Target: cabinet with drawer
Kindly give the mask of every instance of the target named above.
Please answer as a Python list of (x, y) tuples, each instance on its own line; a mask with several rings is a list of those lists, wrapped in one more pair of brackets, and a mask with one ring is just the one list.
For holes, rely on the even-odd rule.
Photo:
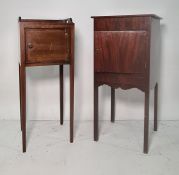
[(115, 118), (114, 114), (115, 112), (115, 89), (120, 88), (124, 89), (137, 88), (144, 92), (145, 96), (144, 123), (144, 153), (148, 153), (148, 136), (149, 114), (149, 97), (150, 89), (155, 88), (154, 97), (155, 97), (154, 104), (154, 130), (157, 131), (157, 109), (158, 87), (158, 77), (157, 73), (159, 64), (160, 44), (160, 17), (152, 14), (147, 14), (143, 15), (134, 15), (112, 16), (93, 16), (94, 22), (94, 140), (98, 141), (98, 87), (104, 84), (111, 86), (111, 121), (114, 122)]

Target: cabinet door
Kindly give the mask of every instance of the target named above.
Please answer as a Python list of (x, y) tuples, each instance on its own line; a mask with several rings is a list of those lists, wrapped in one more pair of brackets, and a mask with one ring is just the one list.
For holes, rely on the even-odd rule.
[(147, 32), (145, 31), (96, 31), (94, 35), (95, 39), (94, 63), (95, 67), (95, 72), (101, 72), (122, 73), (143, 73), (145, 68), (147, 43)]
[(25, 32), (26, 42), (25, 40), (26, 48), (26, 63), (49, 62), (69, 61), (70, 47), (70, 34), (69, 30), (65, 28), (55, 29), (49, 29), (43, 28), (41, 29), (26, 29)]

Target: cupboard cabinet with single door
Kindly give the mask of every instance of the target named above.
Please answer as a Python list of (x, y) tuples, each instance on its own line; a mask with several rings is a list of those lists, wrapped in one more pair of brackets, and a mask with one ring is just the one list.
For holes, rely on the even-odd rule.
[(20, 43), (21, 59), (19, 66), (20, 104), (21, 128), (22, 132), (23, 152), (26, 152), (26, 68), (29, 67), (38, 66), (59, 65), (60, 89), (60, 123), (63, 124), (63, 65), (70, 65), (70, 142), (73, 142), (73, 125), (74, 115), (73, 117), (74, 109), (74, 24), (71, 18), (66, 19), (62, 20), (50, 20), (28, 19), (22, 19), (19, 16), (20, 36)]

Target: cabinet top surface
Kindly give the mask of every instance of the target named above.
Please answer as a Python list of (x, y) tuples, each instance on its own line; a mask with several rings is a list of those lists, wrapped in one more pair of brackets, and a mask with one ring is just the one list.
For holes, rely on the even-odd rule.
[(91, 18), (118, 18), (133, 17), (150, 17), (158, 19), (162, 19), (162, 18), (154, 14), (138, 14), (134, 15), (119, 15), (105, 16), (91, 16)]

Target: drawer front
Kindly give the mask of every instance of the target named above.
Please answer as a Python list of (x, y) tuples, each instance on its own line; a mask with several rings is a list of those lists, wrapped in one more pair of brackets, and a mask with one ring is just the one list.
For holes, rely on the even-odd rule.
[(97, 31), (115, 31), (138, 30), (149, 30), (151, 17), (124, 17), (120, 18), (116, 17), (112, 18), (113, 17), (106, 17), (104, 18), (95, 18), (94, 21), (94, 30)]
[(25, 32), (25, 40), (26, 54), (25, 52), (26, 58), (26, 63), (33, 63), (50, 62), (67, 61), (69, 60), (70, 48), (70, 33), (68, 29), (64, 28), (54, 29), (43, 28), (39, 29), (33, 28), (31, 29), (26, 29)]
[(95, 38), (94, 59), (95, 72), (101, 72), (122, 73), (144, 73), (145, 65), (146, 54), (147, 40), (147, 32), (145, 31), (101, 31), (97, 32), (97, 30), (94, 35)]

